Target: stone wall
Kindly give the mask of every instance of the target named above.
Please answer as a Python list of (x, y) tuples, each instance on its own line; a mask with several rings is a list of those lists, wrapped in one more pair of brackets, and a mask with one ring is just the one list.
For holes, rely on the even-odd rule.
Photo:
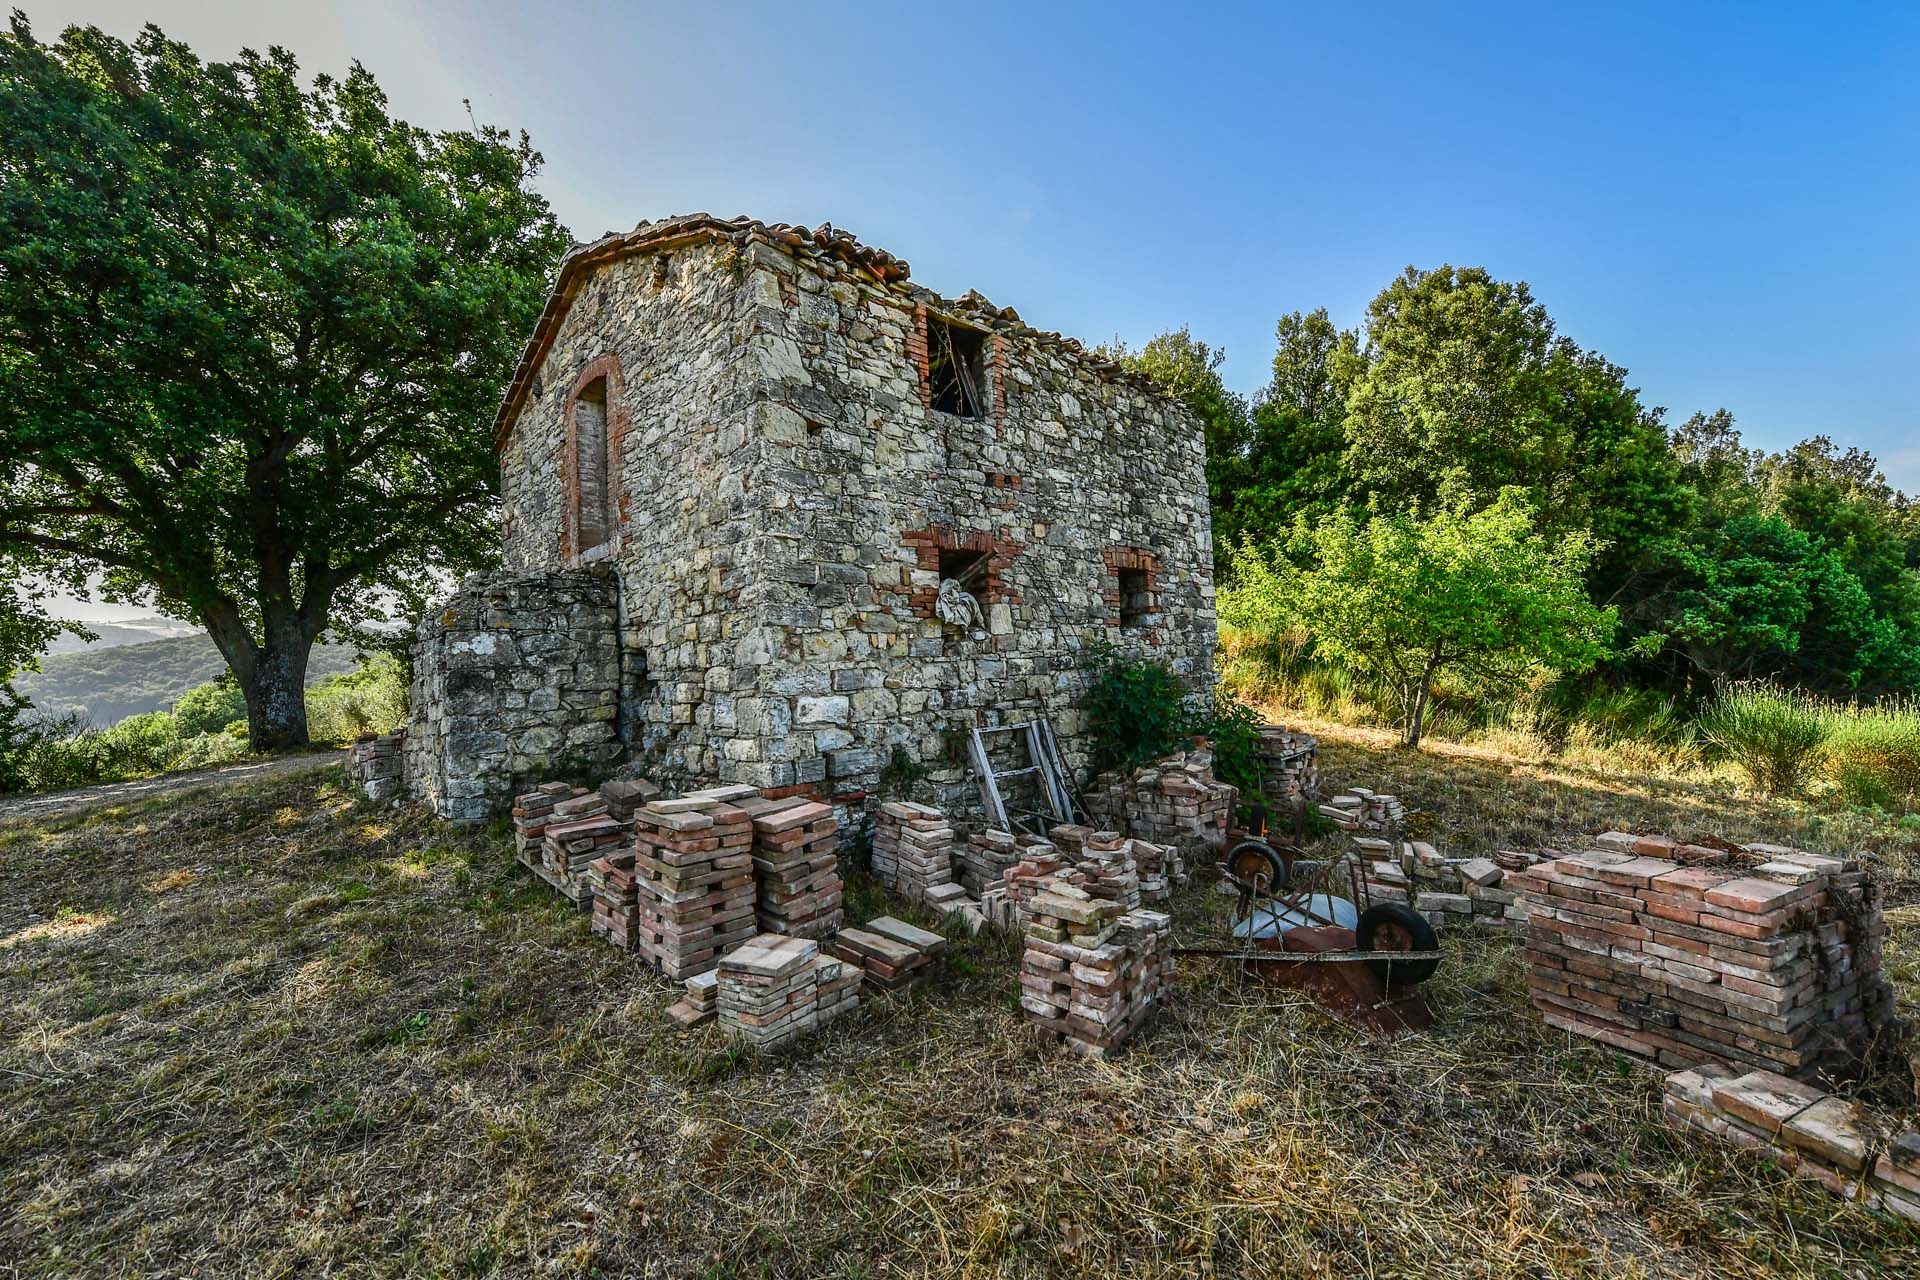
[(521, 575), (507, 572), (472, 576), (419, 629), (411, 694), (411, 723), (404, 743), (407, 788), (443, 817), (477, 821), (505, 808), (523, 784), (570, 772), (605, 774), (621, 756), (616, 709), (621, 670), (616, 579), (604, 570), (558, 570)]
[[(1215, 626), (1203, 436), (1183, 408), (973, 297), (956, 303), (863, 280), (859, 271), (760, 244), (749, 245), (747, 286), (755, 302), (749, 348), (761, 354), (759, 433), (771, 449), (766, 477), (779, 494), (776, 517), (754, 547), (766, 662), (740, 715), (764, 734), (730, 744), (734, 776), (766, 786), (813, 784), (838, 797), (869, 788), (895, 748), (932, 770), (938, 801), (945, 811), (972, 814), (979, 802), (948, 736), (977, 724), (1051, 714), (1070, 767), (1084, 771), (1092, 753), (1078, 699), (1084, 655), (1096, 640), (1165, 659), (1198, 690), (1209, 685)], [(932, 409), (921, 354), (944, 313), (984, 332), (986, 413), (965, 417)], [(981, 627), (945, 625), (933, 615), (941, 567), (981, 555)], [(1123, 571), (1136, 590), (1123, 600)]]

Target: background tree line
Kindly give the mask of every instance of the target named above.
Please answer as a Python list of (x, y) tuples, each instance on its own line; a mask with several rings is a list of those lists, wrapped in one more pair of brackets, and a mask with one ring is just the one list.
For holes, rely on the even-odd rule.
[(1563, 673), (1562, 696), (1604, 687), (1655, 690), (1689, 711), (1729, 682), (1762, 678), (1831, 697), (1870, 699), (1920, 690), (1920, 521), (1910, 500), (1887, 483), (1872, 456), (1817, 434), (1780, 454), (1747, 448), (1724, 408), (1669, 426), (1662, 409), (1645, 405), (1622, 367), (1562, 334), (1525, 283), (1498, 280), (1481, 268), (1408, 269), (1375, 296), (1359, 328), (1339, 329), (1322, 309), (1281, 318), (1269, 384), (1250, 399), (1226, 389), (1217, 371), (1223, 354), (1181, 328), (1121, 356), (1181, 394), (1205, 426), (1224, 618), (1257, 616), (1271, 630), (1294, 629), (1310, 650), (1338, 648), (1341, 639), (1299, 607), (1249, 613), (1253, 577), (1324, 567), (1328, 533), (1345, 522), (1457, 520), (1497, 506), (1526, 511), (1541, 548), (1584, 546), (1577, 572), (1596, 615), (1568, 616), (1569, 634), (1588, 634), (1598, 621), (1612, 636), (1605, 648), (1562, 663), (1547, 645), (1538, 655)]

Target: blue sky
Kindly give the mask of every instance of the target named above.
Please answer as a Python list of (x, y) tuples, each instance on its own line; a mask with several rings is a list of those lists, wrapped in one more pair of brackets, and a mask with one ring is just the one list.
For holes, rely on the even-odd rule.
[(485, 121), (527, 128), (548, 160), (540, 184), (578, 237), (689, 210), (838, 225), (911, 260), (917, 280), (952, 295), (973, 287), (1032, 322), (1096, 341), (1118, 334), (1134, 344), (1180, 323), (1228, 351), (1228, 383), (1251, 392), (1264, 382), (1278, 315), (1325, 305), (1343, 325), (1404, 265), (1475, 264), (1530, 283), (1566, 334), (1627, 367), (1645, 397), (1677, 422), (1695, 409), (1731, 408), (1751, 442), (1777, 448), (1818, 432), (1874, 450), (1897, 485), (1920, 489), (1920, 5), (1367, 5), (1020, 5), (644, 4), (148, 3), (24, 0), (41, 34), (78, 19), (127, 35), (150, 18), (209, 57), (281, 42), (314, 71), (365, 61), (406, 118), (437, 128), (464, 124), (463, 97)]

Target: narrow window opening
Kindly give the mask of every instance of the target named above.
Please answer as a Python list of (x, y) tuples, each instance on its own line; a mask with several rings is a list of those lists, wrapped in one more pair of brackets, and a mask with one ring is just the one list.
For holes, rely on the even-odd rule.
[(950, 548), (942, 548), (939, 553), (939, 577), (942, 582), (952, 579), (959, 582), (964, 589), (977, 597), (982, 596), (986, 583), (986, 571), (988, 567), (988, 554), (984, 551)]
[(986, 333), (952, 324), (929, 314), (928, 319), (928, 378), (932, 409), (961, 417), (975, 418), (987, 416)]
[(607, 387), (605, 378), (597, 378), (579, 392), (573, 405), (577, 506), (578, 551), (583, 554), (606, 545), (611, 532), (610, 491), (608, 462)]
[(1148, 572), (1143, 569), (1122, 568), (1117, 570), (1120, 604), (1120, 624), (1123, 628), (1140, 629), (1148, 626), (1153, 603), (1150, 590)]

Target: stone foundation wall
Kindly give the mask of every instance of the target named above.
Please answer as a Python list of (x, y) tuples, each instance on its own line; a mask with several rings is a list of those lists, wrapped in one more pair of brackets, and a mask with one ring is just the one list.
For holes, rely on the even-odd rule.
[(607, 774), (622, 755), (617, 723), (621, 671), (617, 583), (610, 573), (592, 570), (480, 574), (464, 581), (454, 595), (421, 624), (416, 642), (410, 726), (405, 739), (404, 769), (408, 790), (445, 818), (478, 821), (505, 809), (525, 784), (566, 773)]

